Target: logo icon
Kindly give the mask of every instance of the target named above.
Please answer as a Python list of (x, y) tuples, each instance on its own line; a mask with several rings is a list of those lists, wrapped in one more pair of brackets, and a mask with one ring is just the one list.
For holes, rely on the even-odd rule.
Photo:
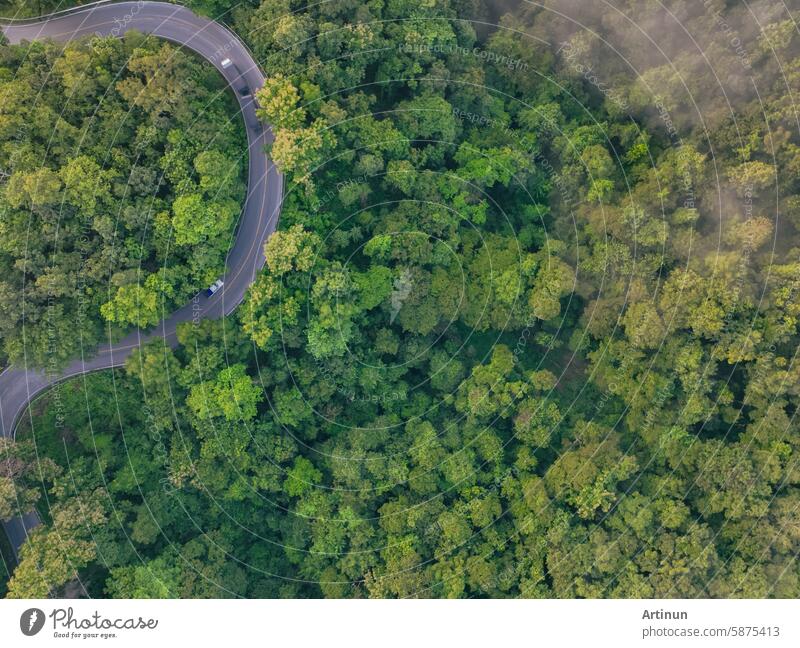
[(43, 628), (45, 621), (45, 616), (43, 610), (36, 608), (30, 608), (22, 613), (20, 620), (20, 628), (23, 634), (27, 636), (34, 636)]

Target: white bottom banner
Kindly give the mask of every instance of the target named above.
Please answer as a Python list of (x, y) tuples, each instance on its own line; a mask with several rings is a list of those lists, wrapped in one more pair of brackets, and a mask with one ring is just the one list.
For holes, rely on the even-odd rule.
[(398, 648), (518, 646), (645, 646), (652, 645), (743, 646), (800, 646), (800, 601), (735, 600), (731, 601), (696, 600), (618, 601), (596, 600), (565, 601), (555, 600), (382, 601), (262, 600), (134, 601), (114, 600), (0, 600), (0, 647), (45, 645), (176, 646), (236, 648), (248, 646), (330, 646)]

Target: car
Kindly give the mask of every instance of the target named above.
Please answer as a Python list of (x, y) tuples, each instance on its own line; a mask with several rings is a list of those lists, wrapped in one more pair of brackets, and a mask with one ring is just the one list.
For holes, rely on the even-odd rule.
[(232, 65), (232, 60), (228, 58), (224, 58), (220, 63), (221, 64), (222, 68), (226, 69)]
[(206, 297), (210, 297), (220, 290), (219, 289), (223, 287), (224, 283), (223, 279), (219, 279), (210, 286), (206, 291)]
[(259, 107), (254, 97), (248, 102), (251, 106), (243, 107), (242, 111), (247, 127), (259, 133), (262, 131), (262, 125), (255, 112)]
[(246, 97), (250, 95), (251, 94), (251, 90), (250, 89), (247, 85), (244, 85), (240, 87), (239, 86), (238, 91), (241, 96)]

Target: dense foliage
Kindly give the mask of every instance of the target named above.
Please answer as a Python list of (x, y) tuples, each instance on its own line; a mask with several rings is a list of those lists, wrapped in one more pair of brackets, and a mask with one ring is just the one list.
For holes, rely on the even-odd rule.
[[(33, 535), (9, 584), (11, 596), (43, 596), (78, 576), (87, 593), (120, 597), (293, 596), (360, 597), (800, 597), (798, 372), (800, 137), (791, 93), (800, 75), (800, 37), (781, 5), (759, 4), (762, 32), (723, 2), (673, 3), (678, 23), (651, 3), (616, 2), (642, 31), (608, 8), (594, 17), (582, 1), (518, 10), (479, 40), (469, 16), (484, 24), (488, 9), (467, 0), (342, 0), (310, 5), (284, 0), (237, 7), (232, 19), (270, 75), (259, 95), (262, 116), (274, 126), (273, 158), (288, 177), (280, 231), (267, 243), (267, 264), (234, 319), (186, 325), (176, 351), (154, 343), (132, 357), (123, 372), (93, 375), (60, 387), (20, 436), (51, 460), (41, 507), (53, 520)], [(746, 56), (730, 46), (732, 28), (747, 45)], [(705, 34), (705, 58), (693, 47), (692, 34)]]
[(124, 40), (109, 38), (63, 45), (52, 43), (0, 47), (0, 341), (8, 362), (54, 368), (95, 348), (110, 326), (114, 335), (131, 326), (148, 327), (221, 275), (243, 194), (242, 159), (246, 154), (243, 132), (237, 120), (234, 100), (223, 92), (225, 86), (214, 68), (160, 41), (132, 35)]

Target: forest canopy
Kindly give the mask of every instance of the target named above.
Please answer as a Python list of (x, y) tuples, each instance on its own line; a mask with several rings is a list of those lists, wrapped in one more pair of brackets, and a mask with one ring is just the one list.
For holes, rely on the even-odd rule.
[(49, 42), (0, 47), (0, 308), (0, 337), (5, 363), (54, 368), (95, 349), (100, 341), (132, 327), (148, 328), (222, 274), (226, 254), (244, 194), (245, 138), (224, 83), (211, 65), (156, 39), (132, 34), (123, 40), (107, 38), (59, 44)]
[[(794, 16), (781, 2), (758, 2), (748, 11), (721, 1), (645, 3), (621, 0), (602, 13), (577, 0), (502, 6), (477, 0), (270, 2), (192, 4), (208, 15), (218, 10), (249, 45), (268, 78), (257, 94), (261, 116), (276, 136), (268, 152), (287, 178), (280, 228), (266, 243), (266, 264), (233, 317), (183, 325), (175, 350), (155, 341), (134, 354), (123, 369), (66, 383), (44, 398), (0, 457), (15, 473), (0, 483), (0, 511), (11, 510), (15, 489), (26, 507), (37, 505), (45, 522), (25, 544), (7, 587), (9, 597), (47, 596), (78, 584), (87, 595), (119, 597), (800, 597), (800, 469), (798, 334), (800, 274), (800, 135), (793, 92), (800, 82), (800, 42)], [(130, 168), (91, 153), (119, 148), (122, 161), (160, 112), (161, 93), (178, 86), (167, 118), (173, 124), (220, 86), (192, 60), (135, 36), (67, 49), (83, 64), (64, 66), (50, 45), (2, 49), (4, 162), (15, 148), (12, 123), (33, 122), (45, 133), (60, 132), (58, 110), (28, 115), (77, 92), (89, 112), (106, 91), (142, 123), (120, 141), (117, 115), (84, 137), (76, 120), (46, 166), (35, 149), (29, 166), (2, 184), (3, 273), (31, 272), (37, 282), (57, 252), (48, 236), (54, 204), (67, 224), (102, 220), (109, 207), (131, 215), (106, 246), (98, 224), (96, 323), (136, 324), (130, 309), (150, 281), (176, 305), (216, 270), (221, 257), (194, 259), (197, 212), (219, 210), (208, 246), (231, 226), (242, 197), (238, 171), (224, 188), (207, 189), (219, 168), (242, 165), (243, 147), (223, 108), (204, 108), (189, 132), (155, 128), (137, 193), (113, 193)], [(168, 61), (172, 81), (142, 98), (142, 71), (114, 84), (96, 61), (94, 77), (64, 81), (96, 57), (103, 61)], [(25, 237), (30, 218), (41, 229), (40, 272), (16, 268), (13, 243)], [(16, 76), (44, 74), (52, 103), (24, 101)], [(137, 229), (145, 212), (173, 231), (169, 251)], [(19, 320), (2, 314), (8, 356), (22, 353)], [(142, 263), (150, 273), (144, 282), (131, 279)], [(196, 89), (185, 88), (186, 69), (195, 71)], [(75, 194), (72, 177), (93, 185)], [(71, 293), (55, 302), (69, 314)]]

